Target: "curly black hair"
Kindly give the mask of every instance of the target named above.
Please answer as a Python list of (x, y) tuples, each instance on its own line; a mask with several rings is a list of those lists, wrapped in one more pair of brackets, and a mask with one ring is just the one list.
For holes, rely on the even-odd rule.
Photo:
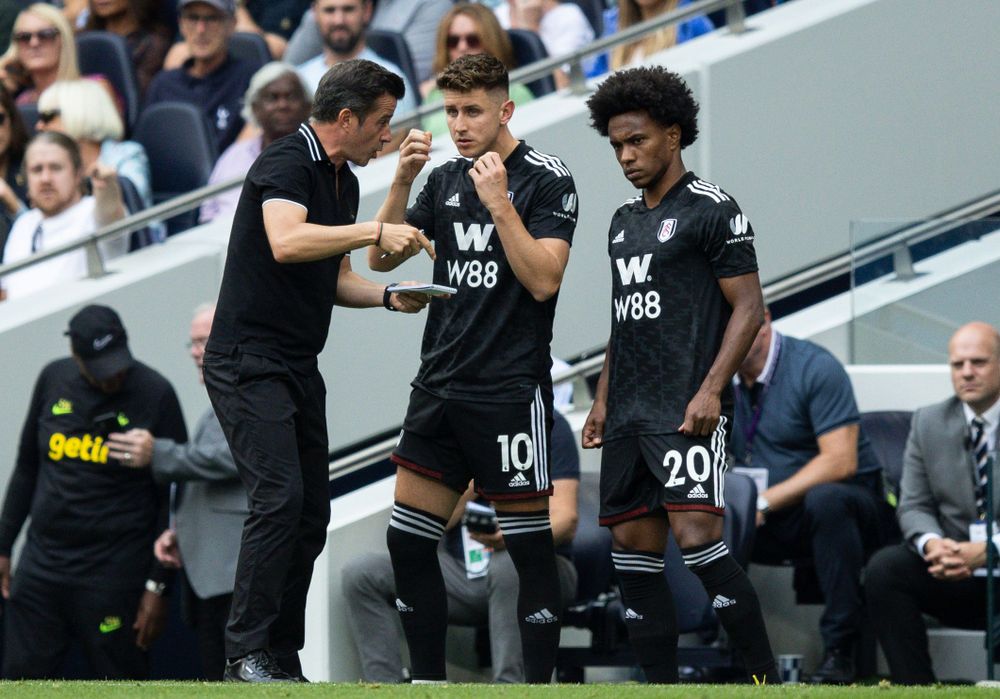
[(654, 121), (663, 126), (679, 125), (681, 132), (681, 149), (695, 143), (698, 133), (697, 116), (699, 107), (686, 83), (679, 75), (659, 66), (635, 68), (616, 72), (610, 75), (587, 101), (591, 116), (591, 126), (604, 137), (608, 137), (608, 125), (611, 118), (620, 114), (636, 111), (646, 111)]

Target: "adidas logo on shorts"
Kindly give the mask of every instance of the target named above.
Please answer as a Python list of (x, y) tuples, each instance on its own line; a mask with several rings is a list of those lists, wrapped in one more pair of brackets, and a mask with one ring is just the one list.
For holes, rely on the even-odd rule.
[(508, 484), (509, 487), (520, 487), (530, 485), (530, 481), (521, 473), (519, 472), (515, 477), (510, 480)]
[(445, 202), (445, 206), (454, 207), (460, 207), (459, 193), (456, 192)]
[(707, 499), (708, 495), (700, 483), (697, 483), (689, 492), (687, 496), (688, 499)]
[(732, 599), (726, 597), (722, 595), (717, 595), (714, 599), (712, 603), (713, 608), (719, 609), (735, 605), (736, 601)]
[(552, 614), (545, 608), (524, 618), (526, 622), (536, 624), (546, 624), (558, 622), (558, 617)]
[(414, 611), (413, 607), (406, 605), (401, 599), (397, 598), (395, 602), (396, 606), (398, 612), (412, 612)]
[(643, 615), (639, 614), (632, 609), (631, 608), (627, 608), (624, 614), (625, 620), (641, 620), (645, 617)]

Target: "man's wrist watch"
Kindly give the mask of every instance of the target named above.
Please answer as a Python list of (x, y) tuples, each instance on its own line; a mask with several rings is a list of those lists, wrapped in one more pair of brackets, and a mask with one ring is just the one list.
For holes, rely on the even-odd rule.
[(166, 590), (166, 583), (156, 581), (148, 578), (145, 582), (145, 590), (162, 597)]
[(768, 514), (770, 506), (768, 499), (762, 494), (758, 494), (756, 502), (756, 508), (758, 512), (765, 516)]
[(388, 310), (394, 312), (398, 311), (391, 302), (391, 296), (392, 292), (390, 290), (391, 285), (387, 285), (384, 290), (383, 297), (383, 306)]

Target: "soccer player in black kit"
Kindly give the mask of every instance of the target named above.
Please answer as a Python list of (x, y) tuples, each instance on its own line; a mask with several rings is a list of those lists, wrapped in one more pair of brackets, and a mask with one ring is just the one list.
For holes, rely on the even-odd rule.
[(389, 123), (405, 85), (398, 76), (367, 60), (351, 60), (333, 66), (318, 84), (310, 120), (293, 133), (270, 144), (250, 167), (235, 213), (219, 300), (204, 358), (205, 384), (248, 494), (250, 513), (244, 526), (226, 640), (226, 680), (256, 682), (302, 680), (298, 654), (304, 642), (305, 606), (314, 561), (324, 547), (330, 512), (328, 485), (329, 453), (325, 412), (327, 392), (316, 361), (327, 339), (333, 305), (359, 308), (384, 306), (393, 311), (417, 312), (427, 303), (424, 296), (392, 292), (353, 273), (348, 252), (373, 245), (381, 251), (415, 254), (431, 245), (414, 227), (357, 221), (360, 186), (348, 163), (364, 166), (391, 139)]
[(731, 381), (763, 321), (763, 306), (751, 228), (735, 201), (721, 189), (686, 170), (680, 152), (696, 140), (698, 106), (682, 78), (660, 67), (644, 67), (611, 74), (588, 101), (593, 127), (609, 140), (626, 178), (642, 192), (613, 213), (607, 244), (612, 270), (612, 331), (593, 406), (583, 429), (583, 448), (602, 447), (600, 524), (610, 527), (614, 541), (613, 560), (627, 609), (626, 621), (631, 643), (650, 683), (677, 683), (677, 625), (673, 600), (663, 571), (668, 532), (672, 528), (687, 567), (700, 578), (734, 647), (740, 652), (750, 678), (759, 683), (779, 682), (758, 599), (746, 574), (732, 557), (723, 540), (723, 478), (728, 430), (733, 412)]
[[(558, 158), (541, 153), (512, 137), (507, 125), (515, 107), (508, 97), (508, 75), (501, 61), (482, 53), (457, 59), (439, 77), (449, 131), (460, 155), (434, 169), (412, 207), (405, 210), (412, 182), (429, 157), (431, 134), (413, 129), (402, 144), (397, 172), (378, 219), (396, 223), (404, 221), (423, 230), (435, 243), (434, 281), (458, 288), (454, 297), (431, 304), (423, 340), (420, 371), (415, 379), (402, 435), (391, 459), (398, 465), (394, 507), (387, 535), (398, 596), (397, 603), (409, 647), (414, 682), (445, 680), (446, 593), (435, 549), (457, 500), (473, 478), (478, 492), (494, 502), (505, 545), (519, 575), (518, 619), (527, 682), (549, 682), (553, 670), (560, 629), (561, 604), (548, 509), (552, 488), (548, 472), (552, 401), (550, 344), (555, 306), (576, 223), (577, 199), (573, 177)], [(393, 268), (410, 254), (385, 256), (370, 250), (369, 266), (382, 272)]]

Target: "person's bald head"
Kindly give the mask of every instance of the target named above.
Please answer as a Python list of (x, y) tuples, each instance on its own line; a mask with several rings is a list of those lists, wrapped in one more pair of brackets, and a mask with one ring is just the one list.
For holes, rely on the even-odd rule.
[(950, 368), (952, 381), (956, 396), (980, 415), (991, 407), (1000, 397), (1000, 333), (992, 326), (983, 322), (973, 322), (960, 327), (953, 335), (948, 346)]

